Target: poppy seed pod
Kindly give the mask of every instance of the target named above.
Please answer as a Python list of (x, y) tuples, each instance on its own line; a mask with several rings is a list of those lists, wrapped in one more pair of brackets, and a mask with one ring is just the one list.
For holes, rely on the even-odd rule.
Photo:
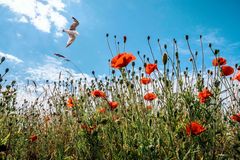
[(210, 49), (212, 46), (212, 44), (210, 42), (209, 45)]
[(200, 40), (202, 37), (202, 35), (200, 35)]
[(125, 44), (127, 40), (127, 37), (125, 36), (123, 38)]
[(163, 58), (162, 56), (162, 61), (164, 65), (166, 65), (168, 60), (168, 56), (167, 53), (164, 53)]
[(116, 35), (114, 35), (114, 38), (116, 38)]
[(147, 38), (148, 42), (150, 40), (150, 36), (148, 36)]
[(186, 34), (185, 39), (188, 40), (189, 38), (188, 34), (187, 36)]
[(158, 37), (157, 41), (160, 42), (160, 39)]
[(106, 36), (107, 37), (110, 35), (107, 33)]

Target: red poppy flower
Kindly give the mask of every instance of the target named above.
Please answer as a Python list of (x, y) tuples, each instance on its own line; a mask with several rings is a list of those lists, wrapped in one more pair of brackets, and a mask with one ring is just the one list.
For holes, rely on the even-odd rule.
[(200, 103), (205, 103), (207, 99), (211, 96), (212, 96), (212, 93), (206, 88), (204, 89), (200, 92), (199, 91), (198, 97), (200, 101)]
[(37, 135), (34, 134), (30, 136), (30, 140), (31, 142), (35, 142), (37, 139), (38, 138)]
[(240, 71), (238, 71), (238, 73), (234, 76), (232, 80), (236, 80), (240, 81)]
[(230, 66), (221, 66), (221, 76), (228, 76), (234, 73), (234, 68), (233, 68)]
[(226, 63), (226, 59), (221, 57), (217, 58), (215, 58), (212, 62), (213, 67), (214, 66), (219, 66), (227, 64)]
[(153, 106), (147, 106), (147, 108), (146, 106), (147, 110), (152, 110), (153, 108)]
[(104, 92), (99, 90), (94, 90), (94, 92), (93, 90), (91, 94), (96, 97), (99, 97), (106, 98), (106, 96)]
[(69, 97), (67, 101), (67, 106), (68, 108), (72, 108), (74, 106), (73, 99), (72, 97)]
[(230, 119), (234, 121), (240, 122), (240, 113), (230, 116)]
[(101, 113), (105, 113), (106, 112), (106, 108), (102, 107), (103, 108), (98, 109), (98, 112)]
[(112, 111), (113, 110), (116, 108), (117, 108), (118, 104), (118, 102), (114, 101), (113, 101), (108, 103)]
[(143, 83), (145, 85), (150, 83), (151, 82), (151, 78), (149, 78), (143, 77), (143, 79), (142, 77), (140, 81), (142, 85)]
[(145, 68), (145, 72), (148, 74), (151, 74), (154, 70), (158, 70), (157, 65), (158, 64), (147, 64)]
[(186, 126), (186, 133), (188, 136), (192, 134), (194, 135), (198, 135), (205, 131), (207, 129), (205, 128), (200, 124), (197, 122), (192, 122)]
[(118, 69), (126, 66), (131, 62), (136, 59), (136, 57), (130, 53), (123, 52), (125, 53), (121, 53), (114, 57), (113, 58), (111, 61), (111, 67)]
[(147, 93), (144, 97), (145, 100), (151, 101), (157, 98), (156, 94), (152, 93)]

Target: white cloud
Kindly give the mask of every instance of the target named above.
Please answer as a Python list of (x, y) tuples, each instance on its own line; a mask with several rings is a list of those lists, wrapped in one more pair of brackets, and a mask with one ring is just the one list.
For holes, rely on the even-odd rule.
[(29, 23), (29, 22), (25, 16), (22, 16), (18, 21), (22, 23)]
[(35, 68), (31, 67), (26, 70), (26, 72), (28, 75), (26, 79), (37, 81), (49, 80), (50, 81), (58, 81), (60, 73), (61, 73), (61, 79), (72, 78), (72, 79), (87, 78), (88, 81), (92, 80), (94, 78), (84, 73), (76, 73), (76, 71), (74, 70), (63, 66), (63, 62), (55, 58), (48, 56), (46, 56), (44, 64), (36, 67)]
[(20, 37), (18, 38), (22, 37), (22, 34), (18, 33), (16, 33), (17, 37)]
[(224, 39), (225, 38), (218, 35), (218, 31), (216, 30), (214, 31), (213, 31), (205, 35), (203, 35), (203, 41), (206, 43), (211, 43), (215, 45), (221, 46), (225, 44), (226, 42), (226, 40)]
[(0, 51), (0, 57), (4, 57), (8, 60), (12, 62), (18, 63), (22, 63), (24, 61), (22, 60), (17, 57), (10, 54), (4, 53)]
[(7, 7), (13, 12), (17, 15), (17, 22), (26, 23), (30, 23), (34, 25), (38, 30), (45, 32), (50, 33), (51, 30), (53, 25), (54, 25), (57, 31), (57, 33), (61, 31), (66, 26), (67, 22), (67, 19), (60, 13), (64, 12), (65, 4), (61, 1), (63, 0), (48, 0), (50, 1), (44, 0), (14, 0), (0, 0), (0, 5), (2, 5)]

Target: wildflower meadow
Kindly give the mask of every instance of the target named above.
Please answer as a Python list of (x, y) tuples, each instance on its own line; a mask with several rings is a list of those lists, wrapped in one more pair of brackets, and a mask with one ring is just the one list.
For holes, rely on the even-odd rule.
[[(85, 78), (75, 79), (71, 78), (63, 79), (59, 76), (59, 81), (46, 81), (44, 85), (48, 86), (36, 99), (25, 99), (21, 105), (16, 98), (22, 94), (18, 92), (17, 81), (8, 82), (8, 73), (11, 68), (4, 69), (0, 76), (0, 159), (27, 159), (31, 160), (40, 159), (62, 159), (66, 160), (85, 159), (164, 159), (177, 159), (181, 160), (198, 159), (240, 159), (240, 109), (239, 87), (240, 77), (240, 65), (229, 66), (226, 58), (221, 56), (221, 51), (214, 48), (214, 44), (209, 43), (207, 47), (208, 53), (203, 52), (202, 36), (199, 37), (199, 52), (192, 52), (190, 38), (187, 34), (185, 39), (190, 55), (189, 61), (191, 65), (185, 68), (181, 67), (181, 63), (186, 60), (180, 59), (177, 40), (173, 39), (171, 46), (162, 45), (158, 38), (157, 42), (159, 51), (153, 53), (151, 37), (147, 37), (146, 41), (150, 49), (148, 56), (139, 52), (133, 53), (126, 48), (127, 35), (120, 39), (122, 45), (111, 43), (113, 36), (106, 34), (107, 45), (109, 49), (109, 67), (111, 72), (110, 76), (99, 78), (93, 70), (92, 74), (94, 78), (89, 81)], [(210, 69), (205, 67), (205, 60), (209, 58), (209, 55), (214, 55)], [(1, 57), (1, 66), (8, 60)], [(112, 49), (116, 44), (116, 51)], [(64, 59), (59, 53), (58, 57)], [(35, 88), (40, 87), (35, 83)]]

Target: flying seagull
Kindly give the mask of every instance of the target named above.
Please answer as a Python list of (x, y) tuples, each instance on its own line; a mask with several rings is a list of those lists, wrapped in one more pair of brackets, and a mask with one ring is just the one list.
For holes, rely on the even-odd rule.
[(70, 46), (74, 41), (75, 40), (77, 35), (79, 35), (79, 34), (76, 30), (76, 29), (79, 24), (78, 20), (76, 18), (72, 17), (73, 21), (74, 20), (71, 26), (70, 25), (70, 29), (63, 29), (63, 32), (66, 32), (69, 36), (69, 37), (66, 47)]
[(66, 57), (60, 54), (56, 53), (53, 54), (56, 56), (62, 58), (66, 58)]

